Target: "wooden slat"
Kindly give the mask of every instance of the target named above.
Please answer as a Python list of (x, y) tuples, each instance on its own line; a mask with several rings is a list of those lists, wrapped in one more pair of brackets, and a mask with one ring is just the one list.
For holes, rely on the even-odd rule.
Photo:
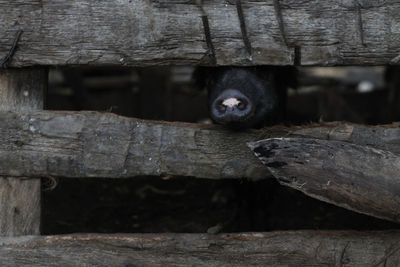
[(400, 223), (400, 157), (391, 152), (366, 146), (357, 145), (342, 141), (324, 140), (301, 138), (272, 138), (248, 144), (255, 153), (282, 185), (288, 186), (320, 200), (361, 213)]
[(321, 231), (290, 231), (286, 232), (252, 233), (222, 234), (218, 235), (196, 234), (117, 234), (113, 235), (97, 234), (89, 234), (53, 236), (29, 236), (14, 238), (0, 238), (0, 261), (11, 266), (52, 266), (56, 263), (61, 266), (234, 266), (398, 266), (400, 262), (400, 254), (399, 249), (400, 233), (395, 231), (383, 232), (322, 231)]
[(255, 140), (258, 132), (254, 131), (234, 134), (230, 131), (218, 126), (177, 123), (166, 123), (126, 118), (109, 113), (89, 112), (63, 112), (39, 111), (35, 112), (12, 112), (0, 113), (0, 134), (6, 138), (0, 140), (0, 175), (28, 176), (101, 177), (130, 177), (138, 175), (178, 175), (211, 178), (234, 178), (247, 177), (260, 178), (265, 177), (265, 168), (245, 145), (247, 141)]
[(40, 178), (32, 178), (0, 177), (0, 236), (14, 236), (25, 235), (40, 234), (41, 218), (41, 195)]
[(0, 135), (4, 138), (0, 138), (0, 176), (28, 176), (101, 177), (119, 178), (140, 175), (167, 175), (167, 174), (208, 178), (240, 178), (245, 177), (257, 179), (267, 177), (266, 168), (253, 154), (246, 144), (247, 142), (274, 137), (302, 137), (345, 141), (364, 146), (368, 145), (379, 149), (400, 153), (400, 129), (397, 125), (375, 126), (364, 126), (353, 124), (342, 124), (338, 123), (287, 128), (278, 126), (257, 130), (234, 132), (216, 125), (206, 125), (149, 121), (123, 117), (109, 113), (89, 112), (44, 111), (26, 112), (0, 112)]
[[(40, 234), (41, 206), (41, 183), (40, 178), (33, 178), (36, 176), (31, 176), (28, 178), (21, 177), (17, 178), (10, 174), (0, 178), (0, 236), (12, 236), (32, 234)], [(47, 88), (47, 70), (43, 69), (20, 69), (16, 70), (0, 70), (0, 111), (33, 110), (38, 110), (43, 109), (44, 101), (44, 94)], [(0, 143), (6, 143), (10, 137), (2, 136)], [(3, 125), (5, 121), (0, 120)], [(18, 132), (13, 133), (18, 136)], [(34, 164), (33, 160), (30, 164)]]
[[(291, 65), (295, 64), (308, 65), (371, 65), (396, 64), (400, 62), (400, 23), (400, 3), (394, 0), (384, 1), (357, 1), (325, 0), (297, 1), (293, 0), (265, 1), (241, 0), (246, 36), (242, 33), (235, 1), (190, 1), (182, 0), (168, 1), (164, 0), (152, 1), (143, 0), (129, 1), (96, 1), (92, 0), (64, 1), (39, 0), (25, 1), (0, 0), (0, 10), (5, 11), (0, 14), (0, 55), (6, 55), (18, 30), (23, 30), (18, 49), (12, 62), (12, 66), (51, 65), (72, 65), (101, 64), (140, 66), (167, 64), (211, 64), (215, 58), (210, 53), (215, 50), (216, 65), (242, 65), (263, 64)], [(203, 8), (199, 7), (195, 2), (203, 2)], [(209, 30), (204, 30), (208, 22)]]
[(44, 96), (47, 89), (47, 71), (43, 69), (10, 69), (6, 70), (0, 70), (0, 111), (35, 110), (42, 110), (44, 107)]

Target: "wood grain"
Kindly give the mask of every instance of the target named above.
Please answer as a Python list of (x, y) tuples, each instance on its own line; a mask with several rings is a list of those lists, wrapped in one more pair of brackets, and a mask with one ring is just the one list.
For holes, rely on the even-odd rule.
[[(16, 178), (11, 173), (0, 178), (0, 236), (14, 236), (40, 233), (41, 205), (41, 179), (31, 175), (29, 178), (20, 177)], [(44, 95), (47, 89), (47, 69), (33, 69), (3, 70), (0, 71), (0, 111), (11, 111), (22, 110), (27, 111), (43, 109)], [(10, 136), (2, 136), (0, 143), (8, 143)], [(0, 120), (2, 125), (7, 128), (5, 121)], [(35, 164), (33, 161), (28, 164)], [(17, 131), (14, 135), (18, 136)]]
[(221, 234), (217, 235), (200, 234), (89, 234), (50, 236), (30, 236), (0, 239), (0, 259), (4, 266), (52, 266), (56, 263), (61, 266), (208, 266), (380, 266), (398, 266), (400, 262), (399, 241), (400, 233), (395, 231), (379, 232), (331, 231), (288, 231), (286, 232), (252, 233)]
[(109, 113), (91, 112), (43, 111), (17, 111), (13, 112), (0, 112), (0, 135), (4, 137), (0, 141), (0, 176), (29, 176), (98, 177), (121, 178), (142, 175), (176, 175), (218, 179), (227, 178), (243, 178), (259, 179), (269, 176), (267, 169), (253, 154), (246, 144), (247, 142), (274, 137), (300, 137), (347, 141), (355, 144), (366, 145), (396, 153), (400, 153), (400, 129), (397, 125), (371, 126), (338, 123), (309, 125), (289, 128), (278, 126), (263, 129), (237, 132), (215, 125), (207, 125), (150, 121), (124, 117)]
[(257, 139), (257, 131), (233, 133), (228, 130), (218, 126), (146, 121), (114, 115), (110, 113), (89, 112), (38, 111), (34, 112), (0, 112), (0, 135), (7, 137), (0, 140), (0, 175), (25, 176), (101, 177), (118, 178), (131, 177), (139, 175), (177, 175), (219, 179), (248, 177), (257, 178), (264, 178), (266, 169), (246, 146), (246, 142)]
[(248, 144), (256, 155), (263, 162), (282, 185), (288, 186), (320, 200), (361, 213), (396, 222), (400, 222), (400, 157), (392, 152), (375, 148), (370, 146), (363, 146), (341, 141), (300, 138), (272, 138)]
[(32, 178), (0, 177), (0, 236), (36, 235), (40, 234), (41, 202), (40, 178)]
[(9, 69), (0, 71), (0, 110), (5, 111), (14, 110), (42, 110), (44, 107), (44, 96), (47, 90), (47, 70), (39, 68), (38, 69), (34, 68), (32, 69)]
[(278, 5), (274, 5), (274, 0), (241, 0), (247, 35), (252, 49), (250, 56), (246, 50), (241, 32), (235, 1), (203, 1), (202, 8), (195, 1), (181, 0), (168, 1), (164, 0), (108, 1), (83, 0), (69, 1), (35, 0), (23, 1), (0, 0), (0, 10), (4, 10), (0, 17), (0, 55), (6, 55), (18, 30), (24, 30), (11, 66), (19, 67), (37, 65), (112, 65), (140, 66), (177, 64), (184, 65), (214, 65), (214, 58), (210, 58), (202, 16), (207, 16), (210, 39), (214, 48), (216, 65), (292, 65), (296, 62), (302, 65), (375, 65), (398, 64), (400, 60), (400, 12), (400, 3), (394, 0), (382, 1), (374, 1), (312, 0), (308, 1), (280, 0)]

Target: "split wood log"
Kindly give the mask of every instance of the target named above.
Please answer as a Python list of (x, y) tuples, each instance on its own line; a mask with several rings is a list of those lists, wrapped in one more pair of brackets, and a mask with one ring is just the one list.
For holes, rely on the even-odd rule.
[[(327, 0), (297, 1), (293, 0), (267, 1), (241, 0), (241, 12), (237, 11), (236, 1), (194, 1), (182, 0), (168, 1), (164, 0), (108, 1), (83, 0), (77, 1), (60, 1), (38, 0), (24, 1), (0, 0), (0, 10), (4, 10), (0, 17), (0, 58), (7, 54), (18, 30), (24, 30), (11, 66), (19, 67), (37, 65), (116, 65), (141, 66), (178, 64), (187, 65), (215, 65), (270, 65), (375, 65), (398, 64), (400, 60), (399, 2), (394, 0), (382, 1), (360, 1)], [(237, 13), (243, 14), (241, 22)], [(196, 2), (204, 2), (201, 7)]]
[(320, 200), (361, 213), (396, 222), (400, 222), (400, 156), (389, 151), (379, 149), (365, 145), (363, 146), (341, 141), (300, 138), (272, 138), (248, 144), (256, 155), (268, 168), (281, 184), (288, 186)]
[[(41, 182), (40, 178), (33, 178), (36, 176), (14, 178), (11, 172), (0, 178), (0, 236), (14, 236), (40, 233), (41, 203)], [(0, 111), (37, 110), (43, 109), (44, 101), (44, 94), (47, 89), (47, 69), (9, 69), (0, 71)], [(7, 143), (10, 136), (1, 136), (1, 143)], [(1, 124), (6, 127), (7, 123), (0, 119)], [(19, 135), (16, 131), (14, 134)]]
[(208, 266), (359, 266), (399, 266), (400, 260), (400, 249), (399, 245), (400, 233), (395, 231), (379, 232), (323, 231), (289, 231), (285, 232), (221, 234), (217, 235), (197, 234), (87, 234), (52, 236), (28, 236), (13, 238), (0, 238), (0, 261), (6, 265), (13, 266), (52, 266), (56, 263), (61, 266)]

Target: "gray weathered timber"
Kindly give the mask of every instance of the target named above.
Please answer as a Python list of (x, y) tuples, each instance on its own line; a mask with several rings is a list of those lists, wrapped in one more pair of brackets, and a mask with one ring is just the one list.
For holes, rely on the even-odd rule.
[(248, 144), (255, 153), (282, 185), (291, 187), (317, 199), (361, 213), (396, 222), (400, 222), (400, 156), (388, 151), (341, 141), (300, 138), (272, 138)]
[(396, 231), (376, 232), (330, 231), (288, 231), (286, 232), (221, 234), (217, 235), (199, 234), (89, 234), (50, 236), (28, 236), (13, 238), (0, 238), (0, 260), (3, 266), (52, 266), (56, 263), (60, 266), (208, 266), (357, 266), (399, 266), (400, 262), (399, 244), (400, 240), (400, 233)]
[(400, 156), (400, 123), (396, 122), (392, 124), (387, 125), (371, 126), (346, 123), (332, 122), (334, 123), (324, 123), (320, 125), (316, 124), (311, 125), (308, 127), (295, 127), (290, 131), (293, 136), (308, 138), (314, 138), (324, 140), (332, 140), (348, 142), (364, 146), (368, 146), (384, 150), (390, 151)]
[[(41, 179), (31, 176), (28, 178), (0, 177), (0, 236), (12, 236), (32, 234), (40, 234), (41, 204)], [(43, 109), (44, 95), (47, 89), (47, 69), (32, 69), (4, 70), (0, 70), (0, 111), (15, 111), (22, 110), (26, 111)], [(8, 142), (9, 136), (1, 136), (1, 143)], [(0, 123), (6, 127), (7, 123), (0, 119)]]
[(257, 140), (259, 132), (253, 131), (234, 133), (219, 126), (178, 123), (169, 123), (146, 121), (118, 116), (110, 113), (88, 112), (74, 112), (48, 111), (26, 112), (0, 112), (0, 136), (5, 137), (0, 140), (0, 176), (46, 176), (83, 177), (130, 177), (140, 175), (178, 175), (211, 178), (239, 178), (243, 177), (264, 178), (266, 169), (245, 145), (247, 141)]
[(288, 137), (292, 136), (345, 141), (400, 153), (400, 129), (397, 124), (382, 126), (366, 126), (336, 123), (287, 128), (280, 126), (271, 127), (259, 130), (251, 130), (240, 132), (234, 132), (216, 125), (203, 125), (184, 123), (172, 123), (142, 120), (115, 115), (110, 113), (88, 112), (42, 111), (29, 112), (20, 111), (16, 112), (0, 112), (0, 150), (0, 176), (28, 176), (99, 177), (120, 178), (141, 175), (179, 175), (206, 178), (239, 178), (246, 177), (255, 179), (268, 177), (268, 169), (253, 154), (246, 145), (247, 142), (274, 137)]
[[(18, 30), (24, 30), (11, 65), (16, 67), (36, 65), (75, 65), (98, 64), (140, 66), (174, 64), (210, 64), (214, 59), (208, 56), (209, 50), (207, 45), (202, 16), (207, 15), (212, 45), (215, 49), (216, 65), (257, 65), (264, 64), (291, 65), (295, 62), (304, 65), (369, 65), (398, 64), (400, 60), (400, 2), (396, 0), (374, 1), (312, 0), (308, 1), (288, 0), (280, 0), (274, 7), (273, 0), (241, 0), (247, 33), (251, 48), (251, 55), (246, 51), (241, 32), (235, 1), (203, 1), (203, 9), (195, 3), (199, 1), (177, 0), (96, 1), (92, 0), (66, 1), (40, 0), (22, 1), (0, 0), (0, 54), (0, 58), (6, 55)], [(277, 19), (277, 14), (282, 14), (281, 18)], [(299, 53), (294, 52), (296, 46)]]
[(42, 110), (44, 106), (44, 96), (47, 89), (47, 70), (39, 68), (37, 69), (14, 69), (0, 70), (0, 110), (4, 111), (17, 110)]
[(40, 179), (36, 178), (32, 178), (28, 179), (11, 177), (0, 177), (0, 236), (14, 236), (25, 235), (40, 234), (41, 200)]

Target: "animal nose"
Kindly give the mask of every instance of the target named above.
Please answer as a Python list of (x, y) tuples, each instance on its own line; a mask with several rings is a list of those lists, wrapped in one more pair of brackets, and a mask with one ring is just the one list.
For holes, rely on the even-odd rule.
[(214, 120), (223, 124), (242, 121), (249, 117), (251, 114), (253, 109), (250, 101), (244, 94), (239, 91), (235, 89), (229, 89), (224, 91), (216, 98), (211, 107), (211, 113)]
[(230, 97), (231, 98), (222, 99), (218, 99), (218, 101), (216, 101), (216, 108), (220, 113), (233, 112), (237, 109), (240, 111), (241, 111), (245, 110), (248, 104), (248, 100), (246, 98), (242, 98)]

